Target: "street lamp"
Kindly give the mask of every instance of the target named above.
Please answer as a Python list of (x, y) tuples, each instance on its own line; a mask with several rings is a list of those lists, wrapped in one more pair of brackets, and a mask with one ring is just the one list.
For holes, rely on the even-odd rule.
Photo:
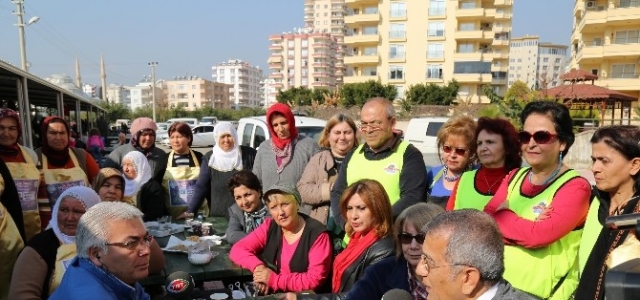
[(156, 122), (156, 104), (155, 87), (156, 83), (155, 78), (155, 68), (158, 64), (158, 62), (151, 62), (147, 64), (151, 67), (152, 73), (152, 107), (153, 121)]
[(29, 67), (26, 56), (26, 41), (25, 36), (24, 27), (36, 23), (40, 18), (36, 16), (33, 17), (25, 24), (23, 20), (24, 11), (23, 10), (23, 0), (15, 0), (11, 1), (17, 5), (17, 9), (14, 13), (18, 18), (18, 24), (14, 24), (19, 28), (20, 47), (21, 53), (21, 66), (22, 70), (27, 71)]

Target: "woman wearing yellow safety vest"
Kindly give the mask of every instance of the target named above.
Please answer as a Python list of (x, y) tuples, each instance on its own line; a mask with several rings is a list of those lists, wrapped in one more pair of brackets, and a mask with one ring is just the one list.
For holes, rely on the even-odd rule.
[(483, 209), (496, 192), (502, 181), (511, 170), (521, 167), (522, 161), (520, 146), (515, 128), (507, 119), (482, 117), (477, 122), (476, 134), (477, 156), (481, 165), (479, 169), (463, 173), (461, 177), (457, 182), (448, 201), (446, 209), (449, 210), (467, 208)]
[(579, 261), (581, 276), (575, 299), (593, 299), (600, 300), (605, 298), (604, 280), (607, 270), (623, 262), (638, 257), (637, 250), (640, 246), (640, 242), (630, 230), (612, 230), (603, 226), (607, 217), (612, 216), (636, 213), (640, 212), (640, 144), (640, 127), (628, 125), (602, 127), (597, 130), (591, 138), (592, 148), (592, 170), (596, 183), (595, 196), (590, 207), (580, 246)]
[(509, 173), (494, 196), (485, 208), (486, 212), (494, 217), (505, 239), (505, 268), (504, 279), (510, 282), (514, 287), (544, 299), (569, 299), (576, 289), (578, 281), (578, 249), (589, 204), (590, 188), (588, 181), (564, 164), (562, 160), (575, 140), (572, 121), (566, 106), (550, 101), (532, 101), (526, 105), (521, 115), (523, 130), (518, 135), (524, 158), (531, 167), (517, 169)]
[(430, 169), (427, 173), (428, 194), (427, 201), (437, 204), (444, 208), (445, 207), (455, 185), (462, 173), (470, 169), (475, 159), (476, 147), (475, 141), (476, 123), (471, 117), (462, 115), (450, 119), (439, 129), (437, 136), (438, 153), (444, 165)]

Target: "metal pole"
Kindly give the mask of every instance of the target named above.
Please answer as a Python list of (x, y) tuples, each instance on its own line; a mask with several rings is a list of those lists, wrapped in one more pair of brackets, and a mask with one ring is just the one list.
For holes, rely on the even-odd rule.
[(19, 36), (21, 56), (21, 66), (23, 71), (28, 71), (26, 52), (26, 45), (24, 28), (25, 26), (23, 19), (23, 0), (16, 0), (13, 2), (17, 5), (17, 9), (15, 13), (18, 18), (18, 22), (17, 26), (19, 31)]
[(156, 104), (155, 87), (156, 83), (155, 82), (155, 67), (157, 66), (158, 62), (152, 62), (148, 65), (151, 66), (152, 74), (152, 107), (153, 121), (156, 122)]

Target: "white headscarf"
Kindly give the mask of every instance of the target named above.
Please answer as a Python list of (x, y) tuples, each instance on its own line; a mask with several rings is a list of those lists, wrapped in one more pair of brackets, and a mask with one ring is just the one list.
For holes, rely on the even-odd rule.
[(91, 188), (83, 186), (73, 186), (64, 191), (57, 199), (52, 210), (52, 217), (47, 228), (52, 228), (57, 238), (64, 244), (69, 244), (77, 242), (75, 236), (70, 236), (61, 232), (58, 225), (58, 215), (60, 204), (64, 198), (69, 197), (82, 203), (83, 207), (87, 210), (100, 202), (101, 200), (98, 194)]
[[(231, 122), (218, 122), (214, 128), (213, 133), (216, 143), (212, 150), (213, 152), (208, 164), (210, 167), (219, 171), (225, 172), (233, 170), (241, 170), (243, 166), (241, 152), (238, 143), (237, 131)], [(219, 139), (224, 133), (229, 133), (232, 137), (234, 141), (234, 146), (228, 153), (219, 147)]]
[(123, 176), (125, 180), (125, 187), (124, 196), (132, 196), (138, 192), (144, 184), (146, 184), (152, 177), (152, 171), (147, 159), (144, 154), (143, 154), (138, 151), (132, 151), (125, 155), (122, 161), (129, 160), (133, 162), (136, 172), (136, 176), (133, 180), (129, 179), (125, 176)]

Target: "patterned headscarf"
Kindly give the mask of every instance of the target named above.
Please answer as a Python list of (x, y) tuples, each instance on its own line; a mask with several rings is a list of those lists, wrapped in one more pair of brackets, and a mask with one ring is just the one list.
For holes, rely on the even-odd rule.
[(123, 157), (123, 163), (127, 160), (131, 160), (134, 165), (136, 172), (136, 178), (131, 180), (124, 176), (125, 183), (125, 187), (124, 196), (130, 197), (136, 194), (141, 188), (145, 184), (152, 178), (152, 173), (151, 168), (146, 157), (141, 153), (137, 151), (131, 151)]
[(58, 214), (61, 201), (68, 197), (73, 200), (81, 202), (86, 211), (101, 201), (97, 193), (89, 187), (81, 186), (73, 186), (64, 191), (57, 199), (52, 210), (52, 217), (48, 227), (53, 229), (55, 236), (64, 244), (76, 243), (75, 236), (70, 236), (61, 232), (58, 223)]
[(93, 181), (93, 188), (96, 192), (97, 194), (105, 181), (113, 177), (117, 177), (120, 181), (123, 187), (125, 186), (125, 182), (124, 178), (119, 170), (112, 168), (102, 168), (98, 173)]
[[(220, 122), (215, 125), (213, 132), (215, 142), (216, 142), (212, 150), (212, 154), (208, 164), (212, 168), (222, 172), (225, 172), (233, 170), (241, 170), (243, 166), (242, 158), (240, 149), (238, 142), (237, 132), (234, 126), (229, 122)], [(226, 133), (230, 133), (234, 141), (234, 146), (228, 153), (219, 147), (219, 138)]]
[(0, 119), (8, 118), (12, 118), (16, 120), (18, 130), (18, 134), (17, 139), (12, 146), (0, 146), (0, 152), (4, 155), (10, 155), (14, 156), (19, 154), (20, 149), (17, 143), (21, 136), (21, 132), (22, 128), (20, 118), (17, 112), (13, 110), (6, 108), (0, 108)]

